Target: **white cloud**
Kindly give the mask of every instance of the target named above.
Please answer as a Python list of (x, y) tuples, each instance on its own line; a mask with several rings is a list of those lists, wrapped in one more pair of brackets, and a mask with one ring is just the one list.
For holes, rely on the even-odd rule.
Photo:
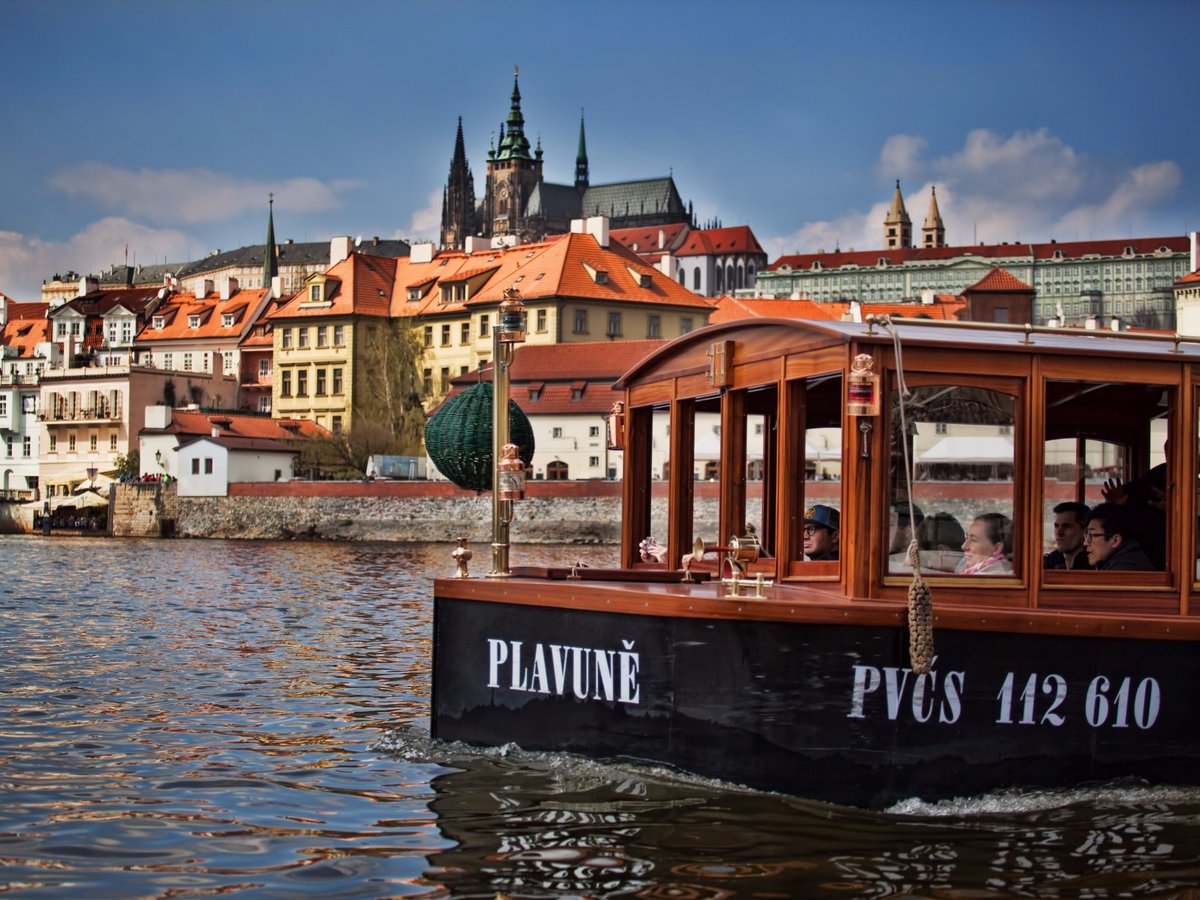
[(85, 161), (59, 170), (49, 180), (50, 186), (72, 198), (91, 201), (108, 210), (161, 223), (168, 222), (190, 224), (231, 220), (244, 213), (262, 210), (269, 193), (274, 193), (278, 207), (296, 213), (323, 212), (341, 207), (340, 194), (357, 187), (359, 182), (339, 179), (328, 183), (306, 177), (289, 179), (281, 182), (256, 181), (202, 168), (181, 170), (144, 168), (132, 171), (95, 161)]
[(82, 274), (96, 274), (114, 263), (124, 263), (126, 246), (130, 247), (132, 261), (136, 258), (144, 263), (165, 258), (174, 262), (186, 260), (189, 247), (198, 242), (176, 229), (155, 229), (118, 217), (108, 217), (92, 224), (65, 242), (51, 242), (9, 231), (0, 233), (0, 291), (19, 301), (30, 302), (40, 300), (40, 284), (53, 276), (73, 270)]
[[(889, 137), (881, 147), (878, 168), (880, 176), (904, 179), (904, 194), (916, 241), (927, 212), (931, 187), (936, 186), (939, 208), (951, 246), (1008, 241), (1043, 241), (1055, 236), (1064, 240), (1111, 237), (1129, 233), (1133, 219), (1171, 201), (1183, 183), (1179, 165), (1168, 160), (1145, 163), (1115, 176), (1044, 128), (1004, 136), (983, 128), (968, 132), (960, 149), (944, 157), (924, 158), (927, 141), (919, 135), (899, 134)], [(763, 242), (773, 259), (785, 253), (810, 253), (822, 249), (878, 249), (883, 245), (882, 222), (891, 201), (891, 184), (880, 188), (880, 201), (864, 214), (853, 210), (832, 219), (809, 222), (787, 236), (766, 238)]]
[(413, 213), (411, 218), (409, 232), (404, 238), (418, 241), (422, 240), (438, 242), (440, 238), (442, 207), (442, 193), (439, 189), (428, 194), (428, 205), (424, 208)]

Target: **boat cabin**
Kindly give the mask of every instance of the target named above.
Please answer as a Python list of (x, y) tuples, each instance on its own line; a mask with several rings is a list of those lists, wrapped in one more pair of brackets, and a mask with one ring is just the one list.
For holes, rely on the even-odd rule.
[[(759, 318), (714, 327), (678, 339), (650, 356), (618, 382), (626, 400), (618, 441), (624, 448), (622, 567), (715, 572), (736, 547), (758, 545), (757, 558), (745, 564), (743, 577), (771, 580), (776, 599), (789, 588), (814, 589), (822, 597), (904, 602), (913, 577), (908, 544), (917, 539), (922, 573), (939, 605), (1187, 615), (1200, 608), (1195, 491), (1175, 488), (1197, 484), (1200, 344), (1173, 337), (904, 319), (860, 324)], [(1045, 556), (1055, 549), (1055, 507), (1072, 502), (1094, 508), (1108, 499), (1119, 501), (1125, 533), (1116, 541), (1104, 523), (1083, 534), (1078, 565), (1088, 565), (1087, 545), (1097, 544), (1100, 569), (1048, 569)], [(815, 559), (805, 552), (805, 529), (814, 530), (830, 508), (838, 512), (836, 559)], [(1106, 569), (1104, 560), (1134, 540), (1149, 561), (1131, 571)], [(697, 461), (696, 448), (709, 429), (719, 435), (719, 459), (707, 472), (716, 484), (695, 477), (711, 459)], [(654, 437), (670, 441), (667, 477), (651, 468)], [(648, 534), (666, 548), (660, 559), (645, 556), (640, 545)], [(967, 542), (978, 538), (989, 555), (983, 557)], [(665, 534), (654, 535), (653, 521), (665, 523)]]

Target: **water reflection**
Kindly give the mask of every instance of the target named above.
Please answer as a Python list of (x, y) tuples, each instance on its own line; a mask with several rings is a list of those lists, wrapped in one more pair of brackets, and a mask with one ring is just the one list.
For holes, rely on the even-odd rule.
[[(884, 815), (835, 808), (635, 767), (610, 767), (563, 756), (435, 745), (428, 740), (430, 572), (453, 572), (449, 545), (423, 546), (3, 538), (0, 547), (8, 576), (0, 593), (0, 889), (21, 896), (341, 896), (688, 897), (851, 895), (961, 896), (970, 890), (1038, 897), (1117, 897), (1170, 893), (1200, 880), (1200, 793), (1129, 789), (1097, 793), (1014, 795), (957, 805), (909, 806)], [(514, 562), (613, 564), (613, 548), (515, 548)]]

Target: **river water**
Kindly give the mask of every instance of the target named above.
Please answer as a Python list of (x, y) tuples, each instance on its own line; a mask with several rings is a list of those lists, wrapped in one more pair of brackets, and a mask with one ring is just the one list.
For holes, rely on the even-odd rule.
[[(1179, 895), (1200, 883), (1200, 790), (1122, 785), (1069, 792), (1010, 793), (931, 806), (911, 802), (882, 814), (839, 808), (643, 768), (604, 765), (554, 754), (437, 745), (428, 739), (430, 575), (451, 572), (450, 545), (331, 544), (6, 537), (0, 543), (6, 577), (0, 593), (0, 889), (17, 897), (498, 897), (590, 897), (695, 898), (826, 896), (980, 897), (1123, 897)], [(612, 564), (612, 548), (515, 548), (513, 562)]]

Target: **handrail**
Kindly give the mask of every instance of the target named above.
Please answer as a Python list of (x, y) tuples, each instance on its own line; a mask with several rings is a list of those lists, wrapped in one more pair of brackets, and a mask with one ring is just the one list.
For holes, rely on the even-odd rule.
[(1061, 326), (963, 321), (955, 320), (921, 319), (912, 317), (871, 314), (863, 317), (863, 322), (869, 326), (882, 325), (888, 322), (897, 326), (941, 327), (990, 330), (1024, 334), (1048, 334), (1113, 338), (1125, 338), (1158, 342), (1185, 343), (1200, 344), (1200, 336), (1185, 335), (1177, 331), (1170, 334), (1127, 331), (1113, 331), (1109, 329), (1090, 329)]

